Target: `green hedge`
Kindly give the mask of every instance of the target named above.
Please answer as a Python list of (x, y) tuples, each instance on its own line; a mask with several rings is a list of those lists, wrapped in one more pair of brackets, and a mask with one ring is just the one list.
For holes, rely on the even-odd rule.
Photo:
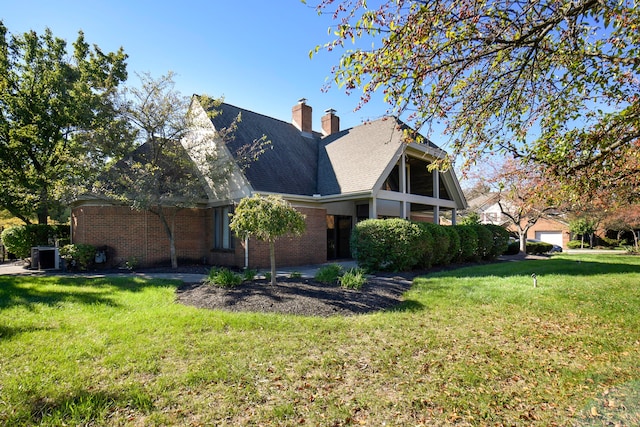
[(545, 242), (526, 242), (526, 254), (545, 254), (549, 252), (553, 249), (553, 245)]
[(358, 262), (359, 266), (369, 271), (405, 271), (417, 268), (429, 268), (433, 266), (446, 265), (453, 261), (461, 262), (476, 261), (483, 259), (493, 259), (506, 251), (509, 233), (497, 226), (471, 225), (442, 226), (431, 223), (416, 222), (400, 219), (379, 220), (370, 218), (357, 224), (351, 236), (351, 253)]
[[(507, 253), (509, 248), (509, 232), (503, 227), (496, 225), (492, 224), (488, 224), (483, 227), (492, 233), (493, 244), (491, 249), (488, 255), (487, 259), (494, 259), (503, 254)], [(519, 243), (518, 245), (518, 253), (519, 251)]]
[(417, 224), (401, 219), (377, 220), (370, 219), (360, 222), (352, 233), (351, 240), (352, 255), (357, 259), (361, 267), (370, 271), (406, 271), (417, 265), (424, 256), (418, 249), (424, 244), (420, 242), (421, 230)]
[(584, 245), (581, 244), (583, 243), (579, 240), (572, 240), (567, 243), (567, 247), (570, 249), (576, 249), (585, 248), (589, 248), (590, 246), (588, 242), (584, 242)]
[(431, 261), (431, 265), (445, 265), (448, 263), (449, 257), (448, 253), (450, 249), (450, 238), (448, 233), (444, 230), (442, 226), (433, 223), (421, 222), (416, 222), (420, 227), (427, 230), (433, 238), (433, 255)]
[(520, 251), (520, 244), (519, 240), (516, 240), (509, 243), (506, 251), (505, 254), (510, 255), (515, 255), (519, 253)]
[(445, 257), (443, 265), (449, 264), (455, 260), (460, 252), (461, 248), (461, 241), (459, 233), (455, 227), (447, 226), (442, 226), (441, 229), (445, 230), (449, 235), (449, 247)]
[(477, 255), (478, 251), (478, 236), (474, 226), (468, 225), (456, 225), (454, 226), (458, 233), (460, 238), (460, 250), (457, 257), (457, 261), (462, 262), (476, 261), (480, 259)]
[(470, 226), (472, 226), (476, 232), (478, 245), (476, 251), (476, 258), (479, 259), (488, 260), (493, 258), (492, 254), (494, 245), (493, 234), (485, 225), (479, 224), (474, 224)]
[(27, 258), (31, 256), (31, 248), (35, 246), (47, 246), (55, 244), (56, 240), (69, 239), (69, 225), (63, 225), (29, 224), (5, 229), (0, 236), (7, 251), (13, 254), (18, 258)]

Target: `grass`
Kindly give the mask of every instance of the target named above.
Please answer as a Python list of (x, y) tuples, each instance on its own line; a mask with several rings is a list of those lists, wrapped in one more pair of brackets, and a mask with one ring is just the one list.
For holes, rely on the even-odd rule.
[[(620, 255), (576, 256), (563, 255), (547, 260), (493, 264), (443, 272), (416, 279), (403, 305), (392, 311), (348, 318), (318, 318), (268, 314), (236, 314), (185, 307), (174, 302), (175, 282), (126, 279), (80, 279), (45, 277), (0, 277), (0, 425), (382, 425), (528, 425), (628, 426), (640, 424), (640, 287), (640, 258)], [(537, 274), (538, 288), (532, 286), (531, 273)]]

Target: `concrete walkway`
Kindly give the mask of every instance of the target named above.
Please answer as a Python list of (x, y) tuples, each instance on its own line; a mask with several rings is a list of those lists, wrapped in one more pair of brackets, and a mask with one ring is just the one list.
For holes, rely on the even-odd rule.
[[(77, 276), (91, 278), (114, 277), (137, 277), (147, 279), (166, 279), (179, 280), (188, 283), (195, 283), (203, 281), (207, 276), (204, 274), (199, 274), (179, 272), (174, 273), (169, 271), (159, 272), (132, 272), (128, 271), (103, 273), (99, 272), (79, 272), (69, 273), (58, 270), (36, 270), (25, 268), (25, 263), (22, 261), (13, 261), (0, 264), (0, 275), (29, 276), (44, 276), (48, 275), (71, 276)], [(277, 268), (277, 276), (282, 276), (286, 277), (294, 273), (298, 273), (304, 278), (313, 278), (318, 270), (324, 266), (334, 264), (333, 262), (325, 264)], [(339, 261), (334, 263), (341, 265), (346, 270), (357, 267), (357, 262), (352, 261)], [(259, 273), (261, 275), (270, 270), (268, 269), (261, 269)]]
[[(97, 272), (71, 273), (63, 272), (59, 270), (34, 270), (25, 268), (25, 261), (11, 261), (0, 264), (0, 275), (32, 276), (45, 275), (53, 275), (78, 276), (91, 278), (112, 277), (138, 277), (148, 279), (168, 279), (179, 280), (188, 283), (195, 283), (203, 281), (207, 276), (204, 274), (198, 274), (179, 272), (174, 273), (169, 271), (157, 272), (132, 272), (128, 271), (103, 273)], [(346, 270), (357, 267), (357, 263), (352, 260), (348, 261), (341, 261), (331, 262), (319, 265), (312, 265), (288, 267), (281, 267), (277, 269), (277, 276), (282, 277), (287, 277), (293, 273), (298, 273), (304, 278), (313, 278), (320, 267), (335, 263), (340, 265)], [(609, 254), (624, 253), (624, 251), (582, 249), (584, 250), (568, 250), (563, 253), (567, 254)], [(519, 261), (527, 259), (544, 259), (548, 256), (537, 256), (521, 254), (509, 256), (502, 256), (498, 259), (505, 261)], [(259, 270), (259, 275), (263, 277), (264, 273), (269, 271), (269, 268)]]

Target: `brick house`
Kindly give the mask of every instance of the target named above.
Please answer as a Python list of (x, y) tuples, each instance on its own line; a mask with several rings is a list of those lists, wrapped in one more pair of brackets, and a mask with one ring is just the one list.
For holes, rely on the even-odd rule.
[[(235, 170), (226, 182), (224, 191), (209, 189), (207, 199), (200, 207), (180, 210), (176, 219), (176, 248), (179, 259), (186, 261), (240, 267), (262, 268), (269, 265), (268, 245), (256, 240), (241, 241), (229, 231), (229, 215), (240, 199), (255, 194), (279, 194), (306, 216), (307, 230), (301, 237), (285, 237), (276, 242), (277, 264), (290, 266), (323, 263), (331, 260), (351, 257), (349, 245), (351, 230), (358, 221), (369, 218), (397, 217), (436, 222), (443, 211), (451, 211), (453, 219), (457, 210), (466, 208), (466, 202), (454, 171), (428, 171), (427, 166), (434, 160), (447, 154), (431, 142), (421, 144), (403, 142), (403, 133), (408, 127), (396, 118), (387, 117), (344, 130), (339, 129), (339, 119), (333, 110), (327, 110), (321, 121), (321, 132), (312, 131), (312, 108), (302, 99), (293, 107), (291, 123), (246, 110), (224, 103), (217, 108), (222, 113), (209, 119), (196, 97), (191, 105), (206, 121), (210, 132), (227, 127), (240, 112), (242, 117), (232, 140), (226, 143), (225, 153), (235, 161), (234, 155), (239, 147), (265, 136), (272, 144), (249, 168)], [(145, 211), (136, 211), (103, 197), (84, 195), (72, 203), (72, 242), (108, 247), (110, 262), (118, 265), (135, 256), (143, 265), (166, 263), (169, 257), (168, 239), (157, 216)]]

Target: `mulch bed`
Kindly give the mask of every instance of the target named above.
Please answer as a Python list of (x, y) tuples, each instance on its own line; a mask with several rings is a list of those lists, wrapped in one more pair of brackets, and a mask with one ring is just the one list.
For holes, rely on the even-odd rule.
[[(267, 280), (255, 280), (230, 289), (218, 287), (204, 283), (186, 283), (177, 290), (176, 300), (180, 303), (200, 308), (221, 310), (235, 312), (258, 312), (327, 317), (332, 316), (349, 316), (391, 309), (403, 303), (402, 295), (411, 287), (413, 279), (417, 276), (444, 270), (450, 270), (474, 264), (466, 263), (446, 266), (426, 271), (416, 271), (405, 273), (380, 273), (374, 276), (369, 276), (368, 280), (361, 290), (349, 290), (336, 285), (328, 285), (309, 279), (278, 278), (277, 286), (272, 286)], [(498, 262), (547, 258), (547, 257), (520, 254), (502, 258)]]
[(230, 289), (202, 283), (185, 284), (178, 289), (176, 299), (180, 303), (201, 308), (222, 310), (236, 312), (258, 312), (327, 317), (332, 316), (348, 316), (373, 312), (393, 308), (401, 303), (403, 293), (411, 287), (413, 275), (392, 275), (388, 276), (371, 276), (361, 290), (349, 290), (336, 285), (329, 285), (308, 279), (299, 279), (279, 278), (276, 286), (265, 280), (255, 280)]

